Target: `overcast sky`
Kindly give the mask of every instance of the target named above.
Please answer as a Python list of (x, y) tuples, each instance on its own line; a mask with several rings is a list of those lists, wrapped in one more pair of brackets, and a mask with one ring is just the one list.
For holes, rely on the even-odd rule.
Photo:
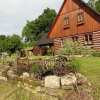
[[(15, 33), (20, 35), (23, 27), (24, 27), (25, 24), (27, 20), (32, 20), (39, 16), (43, 11), (43, 9), (47, 8), (47, 7), (55, 9), (57, 11), (58, 11), (63, 1), (64, 0), (0, 0), (0, 34), (10, 35)], [(84, 0), (87, 1), (89, 0)]]

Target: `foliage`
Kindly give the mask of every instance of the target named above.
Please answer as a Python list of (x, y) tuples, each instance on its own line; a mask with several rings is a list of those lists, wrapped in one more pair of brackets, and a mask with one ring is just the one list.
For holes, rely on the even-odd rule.
[(26, 42), (30, 42), (38, 40), (42, 35), (48, 32), (49, 32), (52, 22), (53, 22), (56, 15), (56, 14), (55, 10), (47, 8), (48, 9), (44, 9), (44, 12), (36, 19), (32, 21), (27, 21), (27, 23), (23, 29), (22, 33), (23, 39), (24, 37)]
[(100, 11), (100, 0), (95, 1), (97, 0), (89, 0), (88, 5), (89, 3), (89, 6), (98, 11), (99, 13)]
[(96, 57), (100, 57), (100, 51), (93, 51), (92, 54), (92, 56)]
[(39, 72), (40, 70), (40, 66), (36, 64), (33, 64), (32, 67), (32, 72), (35, 74)]
[(98, 0), (95, 5), (96, 7), (96, 9), (99, 13), (100, 11), (100, 0)]
[(81, 64), (80, 66), (79, 60), (78, 60), (74, 58), (70, 63), (70, 69), (71, 67), (72, 71), (77, 72), (79, 72), (80, 68)]
[(14, 34), (15, 35), (10, 36), (0, 35), (0, 52), (8, 52), (9, 54), (16, 53), (14, 52), (18, 51), (23, 47), (21, 39), (19, 36)]
[(63, 48), (61, 48), (59, 52), (61, 52), (59, 54), (68, 56), (79, 55), (86, 55), (90, 54), (91, 50), (87, 47), (84, 46), (80, 43), (76, 41), (77, 42), (74, 42), (70, 40), (66, 40), (63, 46)]
[(34, 73), (34, 77), (37, 79), (42, 79), (44, 72), (43, 68), (45, 67), (39, 64), (35, 64), (35, 62), (32, 66), (31, 72)]
[(90, 7), (94, 8), (95, 6), (95, 0), (89, 0), (88, 4), (89, 4)]
[[(38, 63), (34, 63), (32, 67), (32, 73), (34, 73), (35, 77), (40, 79), (41, 77), (41, 79), (46, 76), (49, 75), (53, 75), (62, 76), (68, 73), (74, 72), (72, 73), (79, 71), (80, 64), (79, 63), (76, 59), (71, 60), (69, 61), (66, 56), (58, 56), (52, 59), (55, 59), (53, 61), (51, 60), (50, 59), (46, 61), (46, 60), (42, 60), (41, 58), (40, 63), (38, 60)], [(44, 62), (45, 61), (45, 65)], [(52, 61), (52, 63), (50, 62)]]
[(0, 52), (5, 52), (6, 50), (6, 36), (4, 35), (0, 35)]

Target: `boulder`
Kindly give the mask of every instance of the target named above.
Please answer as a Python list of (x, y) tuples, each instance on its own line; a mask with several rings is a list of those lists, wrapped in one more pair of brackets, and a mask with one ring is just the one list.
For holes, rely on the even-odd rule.
[(23, 76), (19, 76), (23, 79), (28, 79), (30, 77), (29, 73), (25, 72), (21, 75)]
[(8, 79), (16, 79), (17, 77), (17, 75), (15, 74), (13, 70), (8, 70), (7, 75)]
[(6, 83), (7, 79), (7, 78), (2, 76), (0, 76), (0, 81), (5, 81)]
[(88, 81), (86, 77), (80, 73), (78, 73), (76, 74), (77, 80), (77, 84), (80, 85), (84, 84), (88, 84)]
[(45, 77), (45, 84), (44, 82), (45, 86), (45, 87), (50, 88), (56, 88), (54, 89), (60, 88), (61, 84), (60, 86), (60, 77), (56, 76), (49, 76)]
[(62, 77), (61, 78), (61, 85), (64, 86), (71, 86), (75, 84), (76, 84), (77, 80), (75, 76), (76, 75), (69, 73), (71, 74), (66, 75)]

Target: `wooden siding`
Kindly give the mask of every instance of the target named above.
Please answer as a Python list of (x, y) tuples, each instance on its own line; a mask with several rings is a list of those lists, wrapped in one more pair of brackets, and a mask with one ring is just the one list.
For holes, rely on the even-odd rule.
[(100, 31), (96, 31), (98, 32), (93, 32), (93, 46), (95, 49), (99, 49), (100, 51)]
[(56, 55), (61, 47), (62, 47), (61, 44), (62, 40), (61, 42), (61, 38), (56, 38), (58, 39), (54, 39), (54, 44), (53, 49), (54, 47), (54, 52)]
[[(93, 15), (95, 14), (92, 12), (85, 6), (81, 3), (79, 1), (81, 0), (66, 0), (66, 1), (61, 12), (60, 13), (59, 15), (58, 13), (58, 19), (57, 19), (55, 24), (50, 33), (49, 34), (50, 38), (56, 38), (63, 37), (71, 35), (79, 34), (82, 33), (91, 32), (95, 31), (100, 30), (100, 16)], [(77, 25), (77, 15), (79, 12), (83, 12), (84, 14), (85, 23), (82, 25)], [(70, 24), (69, 28), (65, 29), (64, 28), (64, 24), (63, 19), (64, 21), (64, 16), (69, 16), (69, 24)]]
[[(71, 39), (72, 41), (72, 38), (74, 35), (72, 36), (73, 35), (61, 38), (55, 38), (54, 41), (54, 46), (53, 47), (56, 55), (57, 53), (59, 50), (59, 49), (63, 47), (63, 43), (62, 45), (63, 42), (61, 42), (67, 40)], [(100, 31), (95, 31), (97, 32), (93, 32), (93, 44), (91, 45), (89, 46), (98, 50), (100, 50)], [(78, 35), (77, 33), (78, 39), (78, 41), (83, 45), (85, 45), (85, 34), (87, 33), (82, 33), (84, 34), (80, 34)], [(76, 36), (77, 35), (75, 35), (75, 36)]]

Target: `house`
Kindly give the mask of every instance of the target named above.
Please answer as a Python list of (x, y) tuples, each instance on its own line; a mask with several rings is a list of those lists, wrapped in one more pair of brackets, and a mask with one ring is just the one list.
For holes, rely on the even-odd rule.
[(64, 1), (58, 14), (53, 24), (49, 33), (48, 32), (48, 37), (53, 40), (53, 43), (52, 47), (55, 52), (61, 48), (65, 40), (70, 39), (74, 41), (78, 41), (83, 44), (83, 45), (88, 46), (95, 49), (100, 50), (100, 14), (90, 7), (85, 2), (81, 0), (64, 0)]
[(53, 40), (48, 37), (48, 34), (44, 34), (37, 42), (36, 46), (33, 47), (30, 51), (35, 55), (45, 55), (49, 52), (53, 53), (52, 52)]

